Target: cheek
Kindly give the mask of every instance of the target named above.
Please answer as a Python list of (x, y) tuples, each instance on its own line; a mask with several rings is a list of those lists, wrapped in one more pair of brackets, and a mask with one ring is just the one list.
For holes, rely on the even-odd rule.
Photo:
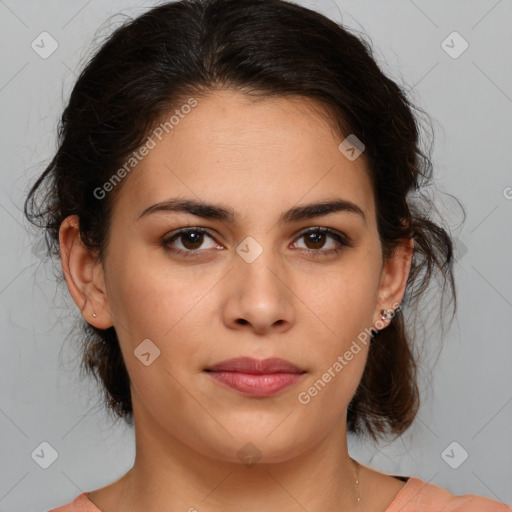
[(335, 336), (338, 341), (351, 339), (367, 327), (371, 326), (377, 302), (380, 273), (380, 262), (374, 255), (365, 258), (354, 254), (352, 258), (347, 258), (338, 266), (323, 274), (303, 276), (298, 291), (300, 297), (311, 311), (315, 312), (325, 333)]
[(126, 248), (124, 255), (112, 267), (114, 271), (114, 284), (109, 292), (109, 303), (112, 302), (116, 312), (116, 318), (129, 336), (135, 339), (145, 337), (165, 340), (180, 323), (189, 321), (188, 313), (193, 311), (214, 283), (214, 275), (197, 272), (193, 273), (189, 268), (172, 265), (165, 257), (163, 249), (155, 248), (156, 257), (143, 251), (137, 252)]
[[(210, 324), (207, 310), (216, 311), (215, 305), (211, 302), (214, 295), (211, 291), (220, 277), (212, 273), (193, 273), (174, 266), (171, 273), (169, 264), (161, 263), (164, 258), (155, 258), (148, 266), (127, 250), (124, 263), (114, 267), (113, 292), (112, 297), (116, 310), (116, 329), (126, 365), (131, 378), (142, 397), (146, 396), (148, 401), (158, 400), (157, 396), (165, 396), (174, 403), (185, 406), (178, 382), (183, 382), (190, 377), (190, 371), (201, 366), (203, 350), (212, 336), (207, 336)], [(143, 362), (153, 361), (146, 367)]]
[(359, 254), (344, 260), (344, 264), (328, 274), (314, 279), (309, 276), (304, 278), (301, 289), (307, 305), (312, 312), (319, 312), (310, 324), (310, 338), (318, 341), (314, 345), (314, 370), (307, 384), (300, 389), (306, 393), (303, 401), (309, 401), (315, 407), (325, 407), (324, 411), (332, 411), (333, 415), (339, 414), (341, 405), (347, 405), (356, 390), (365, 367), (369, 348), (371, 328), (378, 295), (378, 287), (380, 275), (380, 261), (377, 253), (368, 251), (366, 258)]

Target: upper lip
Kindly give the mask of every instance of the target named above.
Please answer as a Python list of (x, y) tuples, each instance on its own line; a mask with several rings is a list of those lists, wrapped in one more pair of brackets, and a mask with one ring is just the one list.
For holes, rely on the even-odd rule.
[(284, 359), (278, 358), (269, 358), (261, 360), (248, 357), (241, 357), (223, 361), (207, 368), (206, 371), (228, 371), (253, 374), (286, 373), (304, 373), (305, 370)]

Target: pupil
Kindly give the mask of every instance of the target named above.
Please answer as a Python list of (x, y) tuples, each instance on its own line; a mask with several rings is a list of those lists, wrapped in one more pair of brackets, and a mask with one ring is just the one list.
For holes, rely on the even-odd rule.
[[(191, 233), (187, 233), (183, 235), (182, 241), (184, 241), (183, 245), (189, 249), (194, 249), (200, 246), (202, 241), (202, 233), (192, 232)], [(192, 245), (192, 247), (189, 246)]]
[(310, 233), (307, 238), (311, 241), (313, 242), (315, 248), (320, 248), (324, 245), (323, 237), (325, 237), (325, 233)]

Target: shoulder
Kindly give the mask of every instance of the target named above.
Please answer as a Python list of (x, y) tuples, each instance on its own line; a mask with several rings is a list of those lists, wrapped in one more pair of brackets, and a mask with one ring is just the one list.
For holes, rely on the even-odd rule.
[(101, 512), (87, 497), (88, 493), (84, 492), (76, 497), (71, 503), (50, 510), (47, 512)]
[(385, 512), (438, 512), (442, 510), (444, 512), (512, 512), (512, 506), (503, 503), (492, 499), (472, 494), (455, 495), (437, 485), (426, 482), (418, 478), (410, 477), (407, 483), (401, 490)]

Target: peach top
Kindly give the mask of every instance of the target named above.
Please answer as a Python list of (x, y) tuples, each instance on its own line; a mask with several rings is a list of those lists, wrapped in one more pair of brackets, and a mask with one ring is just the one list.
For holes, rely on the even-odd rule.
[[(406, 483), (400, 490), (385, 512), (512, 512), (512, 506), (500, 502), (492, 499), (471, 494), (459, 495), (454, 495), (434, 484), (428, 483), (418, 478), (409, 477)], [(84, 492), (76, 497), (71, 503), (48, 511), (49, 512), (101, 512), (88, 498), (88, 492)], [(397, 477), (403, 479), (408, 477)]]

